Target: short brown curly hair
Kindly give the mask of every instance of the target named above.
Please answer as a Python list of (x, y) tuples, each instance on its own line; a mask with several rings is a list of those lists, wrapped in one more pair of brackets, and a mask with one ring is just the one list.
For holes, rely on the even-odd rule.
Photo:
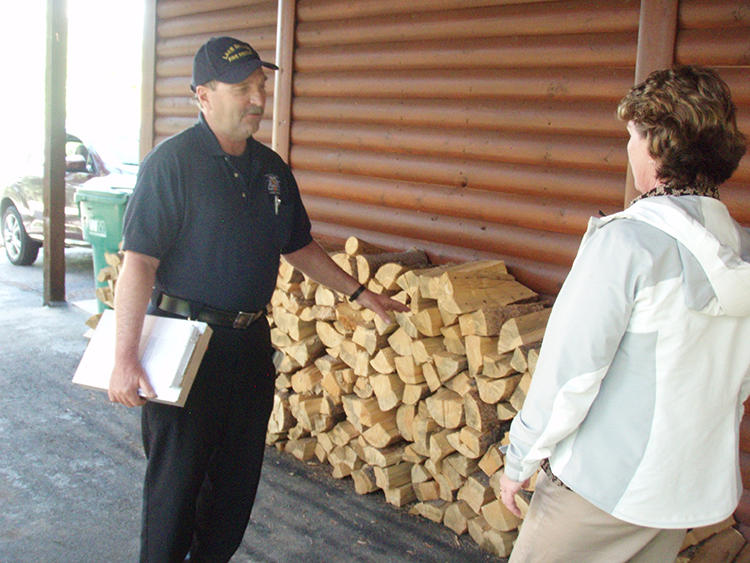
[(634, 122), (637, 130), (649, 140), (649, 154), (657, 161), (657, 178), (672, 187), (690, 187), (702, 190), (713, 188), (724, 182), (733, 174), (746, 150), (745, 137), (736, 126), (736, 110), (728, 87), (715, 70), (698, 66), (686, 65), (653, 72), (641, 83), (632, 88), (618, 105), (617, 114), (621, 120)]

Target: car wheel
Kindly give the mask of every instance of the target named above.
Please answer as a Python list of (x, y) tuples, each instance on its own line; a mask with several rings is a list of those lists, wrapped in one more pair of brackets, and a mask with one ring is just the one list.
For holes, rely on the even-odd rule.
[(4, 212), (2, 220), (2, 233), (6, 254), (10, 262), (15, 265), (28, 265), (33, 264), (39, 253), (40, 243), (30, 238), (26, 232), (20, 214), (14, 206), (10, 205)]

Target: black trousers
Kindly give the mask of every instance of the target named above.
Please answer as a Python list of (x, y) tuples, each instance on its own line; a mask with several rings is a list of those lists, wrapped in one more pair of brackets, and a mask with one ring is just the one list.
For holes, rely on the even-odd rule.
[(245, 331), (211, 326), (214, 332), (184, 408), (149, 402), (142, 409), (142, 431), (144, 447), (148, 461), (144, 487), (140, 561), (152, 563), (182, 562), (189, 550), (192, 562), (224, 562), (229, 560), (240, 544), (249, 520), (260, 476), (265, 444), (266, 429), (273, 402), (274, 378), (268, 323), (263, 316)]

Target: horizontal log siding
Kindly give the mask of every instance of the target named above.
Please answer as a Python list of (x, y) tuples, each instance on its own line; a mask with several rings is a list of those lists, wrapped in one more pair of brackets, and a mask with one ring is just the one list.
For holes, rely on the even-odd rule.
[(343, 2), (339, 0), (298, 0), (290, 160), (317, 233), (344, 239), (351, 231), (391, 248), (424, 247), (435, 262), (468, 260), (478, 255), (504, 258), (519, 280), (544, 293), (556, 293), (566, 275), (589, 216), (621, 209), (626, 169), (625, 130), (615, 117), (616, 103), (632, 85), (638, 32), (639, 1), (495, 2), (442, 1), (438, 2)]
[[(738, 108), (739, 128), (750, 138), (750, 43), (750, 7), (747, 1), (707, 0), (680, 0), (679, 25), (676, 44), (676, 62), (684, 64), (702, 64), (716, 68), (729, 85)], [(746, 226), (750, 226), (750, 157), (746, 154), (734, 176), (720, 190), (722, 199), (728, 206), (732, 215)], [(735, 518), (743, 525), (750, 526), (750, 416), (747, 403), (745, 409), (746, 413), (741, 426), (740, 447), (740, 461), (744, 490)]]
[[(154, 145), (168, 137), (194, 124), (198, 115), (189, 86), (191, 81), (193, 56), (202, 43), (214, 36), (229, 35), (248, 41), (259, 53), (264, 60), (273, 62), (275, 57), (277, 2), (265, 0), (159, 0), (157, 5), (156, 48), (154, 94)], [(272, 127), (271, 116), (273, 104), (273, 79), (267, 81), (268, 97), (264, 119), (256, 136), (260, 141), (270, 145)]]

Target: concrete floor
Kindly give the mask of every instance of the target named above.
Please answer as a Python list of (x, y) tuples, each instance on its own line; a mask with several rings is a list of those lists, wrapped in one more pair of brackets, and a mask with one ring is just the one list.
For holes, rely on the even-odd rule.
[[(86, 344), (84, 323), (90, 314), (72, 303), (92, 300), (94, 288), (90, 250), (70, 248), (66, 254), (66, 285), (69, 304), (53, 307), (42, 306), (42, 257), (31, 267), (13, 267), (0, 249), (0, 465), (0, 563), (29, 562), (132, 562), (137, 560), (140, 511), (141, 483), (145, 462), (140, 444), (139, 411), (109, 404), (105, 394), (74, 386), (70, 381)], [(386, 504), (381, 493), (357, 496), (350, 480), (333, 480), (328, 465), (304, 464), (269, 447), (250, 526), (233, 562), (321, 561), (332, 562), (458, 561), (465, 562), (502, 561), (480, 550), (470, 538)]]

